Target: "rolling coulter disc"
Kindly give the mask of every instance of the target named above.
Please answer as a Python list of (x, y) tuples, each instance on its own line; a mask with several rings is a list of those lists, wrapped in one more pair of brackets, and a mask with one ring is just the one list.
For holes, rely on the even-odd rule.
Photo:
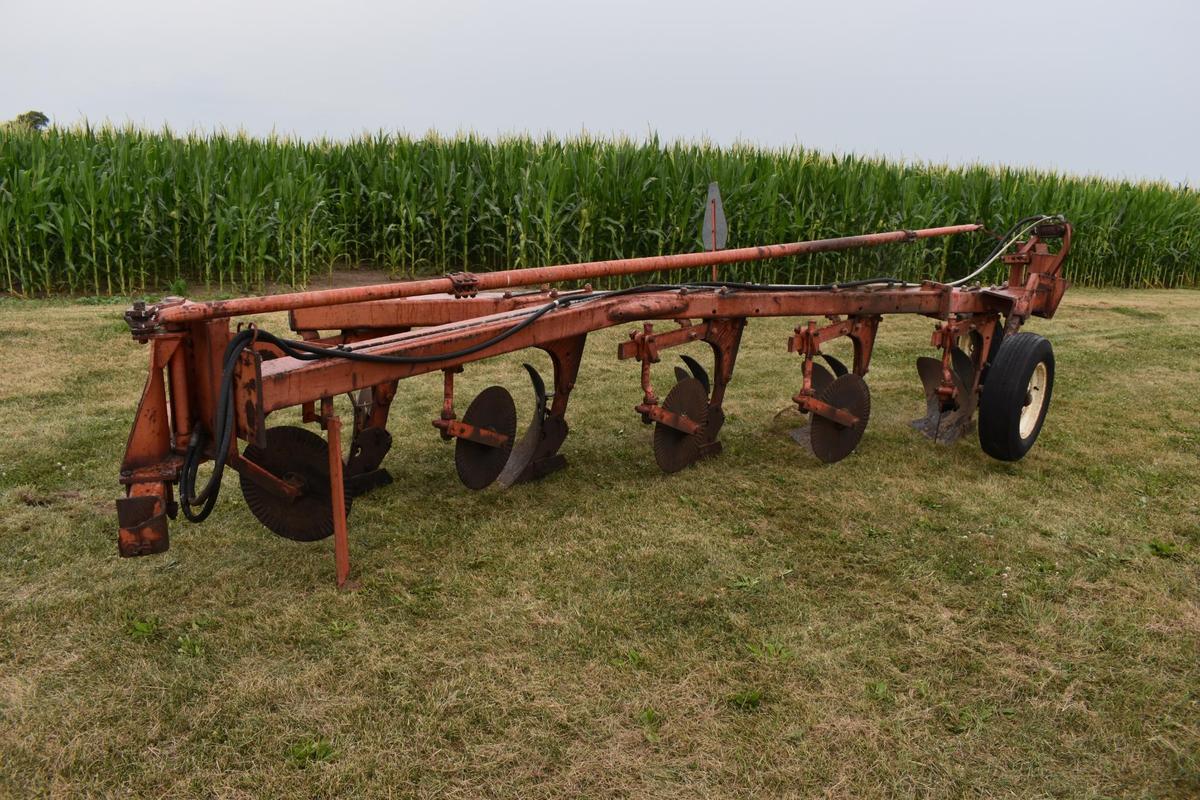
[(508, 390), (500, 386), (492, 386), (485, 389), (473, 399), (462, 419), (464, 423), (480, 428), (486, 428), (509, 437), (505, 445), (494, 447), (462, 438), (457, 438), (455, 452), (455, 463), (458, 476), (464, 485), (475, 490), (486, 488), (501, 475), (512, 451), (516, 430), (516, 412), (514, 400)]
[[(319, 435), (307, 429), (293, 426), (277, 426), (266, 430), (266, 449), (251, 444), (246, 447), (242, 457), (280, 478), (298, 480), (302, 487), (302, 495), (293, 499), (275, 493), (244, 475), (240, 476), (240, 485), (248, 506), (256, 518), (267, 528), (278, 535), (291, 540), (309, 542), (326, 538), (333, 534), (333, 518), (327, 444)], [(351, 498), (349, 492), (345, 496), (346, 513), (350, 510)]]
[(656, 423), (653, 438), (653, 446), (656, 463), (666, 474), (678, 472), (696, 461), (701, 456), (701, 447), (705, 440), (704, 430), (708, 420), (708, 397), (701, 380), (691, 377), (679, 381), (672, 389), (663, 402), (663, 408), (674, 413), (687, 417), (700, 425), (701, 429), (691, 435), (660, 422)]
[(870, 417), (870, 390), (860, 375), (848, 373), (835, 379), (817, 395), (819, 399), (837, 408), (845, 409), (858, 418), (859, 422), (852, 426), (846, 426), (814, 413), (809, 428), (811, 449), (815, 456), (826, 463), (834, 463), (851, 454), (861, 439)]

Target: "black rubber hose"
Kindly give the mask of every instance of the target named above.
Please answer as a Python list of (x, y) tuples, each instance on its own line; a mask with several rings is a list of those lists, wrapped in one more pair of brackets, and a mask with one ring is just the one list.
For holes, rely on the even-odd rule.
[[(180, 505), (186, 518), (193, 522), (200, 522), (207, 518), (215, 505), (229, 452), (234, 425), (234, 419), (232, 403), (234, 366), (241, 351), (253, 341), (255, 331), (247, 330), (239, 332), (228, 344), (223, 361), (222, 379), (215, 416), (216, 432), (214, 441), (219, 444), (214, 454), (213, 472), (199, 494), (195, 490), (195, 482), (203, 455), (205, 436), (203, 426), (195, 426), (180, 475)], [(198, 504), (202, 504), (198, 512), (192, 509)]]

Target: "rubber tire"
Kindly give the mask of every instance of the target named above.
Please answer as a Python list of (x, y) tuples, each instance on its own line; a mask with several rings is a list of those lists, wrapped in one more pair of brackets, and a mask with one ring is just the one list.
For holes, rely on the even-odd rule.
[[(1002, 461), (1018, 461), (1032, 448), (1039, 435), (1051, 402), (1055, 371), (1053, 348), (1048, 340), (1041, 336), (1030, 332), (1020, 332), (1004, 338), (988, 372), (987, 379), (982, 388), (979, 407), (978, 431), (981, 447), (989, 456)], [(1039, 363), (1045, 363), (1047, 370), (1047, 383), (1041, 413), (1030, 435), (1022, 438), (1020, 434), (1020, 421), (1030, 379)]]

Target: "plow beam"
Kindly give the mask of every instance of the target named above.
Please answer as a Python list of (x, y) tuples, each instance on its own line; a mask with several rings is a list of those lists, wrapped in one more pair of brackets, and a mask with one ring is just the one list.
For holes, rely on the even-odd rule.
[(529, 312), (517, 311), (435, 327), (363, 340), (347, 347), (366, 354), (434, 357), (419, 363), (391, 364), (354, 362), (341, 359), (298, 360), (287, 356), (263, 361), (261, 369), (264, 412), (272, 411), (320, 399), (330, 392), (340, 393), (449, 368), (565, 338), (581, 336), (628, 320), (629, 314), (655, 312), (655, 319), (689, 318), (694, 319), (901, 313), (939, 316), (945, 308), (956, 314), (994, 311), (1011, 307), (1009, 300), (975, 291), (910, 287), (864, 291), (823, 292), (819, 291), (722, 293), (718, 290), (666, 290), (651, 297), (664, 301), (660, 307), (629, 296), (601, 297), (548, 313), (536, 323), (467, 356), (435, 356), (485, 344), (516, 324)]

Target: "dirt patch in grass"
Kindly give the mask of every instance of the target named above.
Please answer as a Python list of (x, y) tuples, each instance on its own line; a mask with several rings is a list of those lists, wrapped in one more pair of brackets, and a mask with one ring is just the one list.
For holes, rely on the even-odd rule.
[[(858, 452), (837, 466), (813, 463), (787, 438), (781, 412), (799, 382), (799, 361), (782, 348), (794, 321), (751, 321), (728, 401), (723, 454), (675, 476), (659, 475), (637, 415), (637, 369), (614, 359), (623, 328), (592, 336), (572, 406), (567, 471), (506, 492), (469, 493), (455, 481), (451, 453), (429, 426), (441, 403), (437, 375), (404, 382), (394, 410), (393, 487), (356, 500), (351, 518), (353, 562), (363, 589), (347, 596), (333, 592), (330, 544), (299, 545), (276, 538), (254, 523), (231, 477), (212, 519), (201, 527), (175, 522), (167, 555), (120, 561), (113, 543), (117, 464), (144, 376), (146, 352), (121, 332), (119, 306), (0, 302), (0, 412), (0, 730), (0, 795), (309, 796), (468, 796), (1193, 797), (1200, 793), (1200, 495), (1195, 488), (1200, 466), (1200, 292), (1071, 292), (1055, 320), (1031, 323), (1056, 346), (1058, 382), (1041, 442), (1017, 465), (991, 462), (971, 439), (946, 448), (922, 440), (906, 424), (924, 408), (913, 360), (928, 349), (929, 320), (887, 318), (872, 368), (872, 423)], [(460, 381), (464, 398), (494, 382), (511, 387), (525, 416), (531, 400), (518, 355), (468, 369)]]

